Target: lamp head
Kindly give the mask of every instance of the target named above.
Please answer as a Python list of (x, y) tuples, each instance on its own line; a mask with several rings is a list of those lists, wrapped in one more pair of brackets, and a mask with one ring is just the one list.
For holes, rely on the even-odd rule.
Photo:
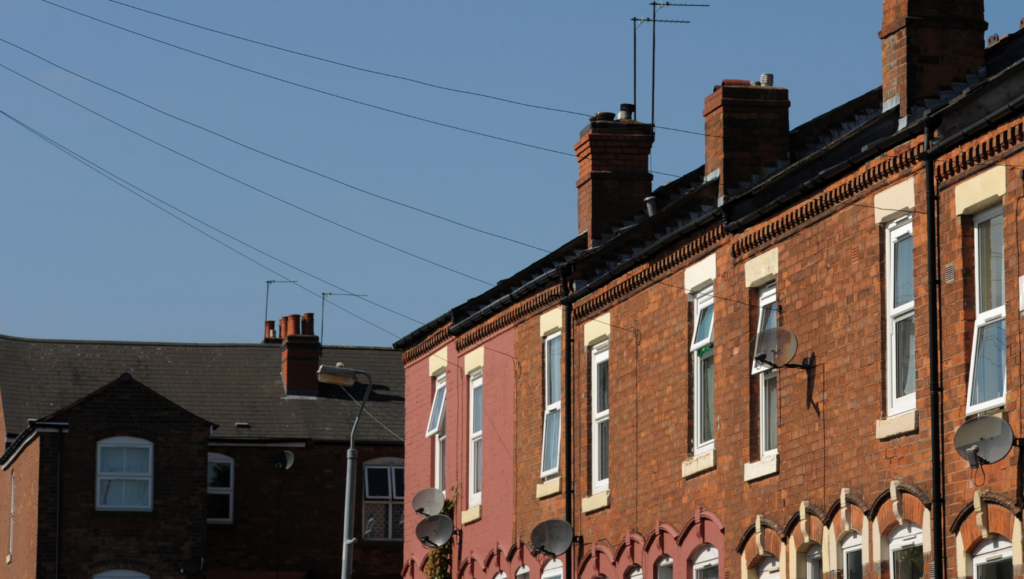
[(355, 383), (357, 374), (355, 370), (345, 368), (343, 364), (339, 362), (336, 366), (321, 365), (317, 372), (318, 381), (324, 383), (342, 386), (351, 386)]

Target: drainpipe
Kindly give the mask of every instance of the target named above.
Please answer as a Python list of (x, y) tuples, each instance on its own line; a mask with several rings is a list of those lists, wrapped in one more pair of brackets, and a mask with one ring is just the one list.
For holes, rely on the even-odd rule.
[(932, 147), (932, 138), (933, 130), (930, 123), (926, 121), (924, 135), (926, 191), (927, 237), (929, 364), (929, 388), (931, 427), (932, 480), (932, 551), (933, 557), (931, 573), (931, 579), (942, 579), (945, 574), (944, 534), (941, 517), (943, 508), (940, 428), (942, 421), (939, 408), (938, 296), (937, 221), (936, 215), (938, 201), (936, 193), (933, 155), (928, 154)]
[[(573, 337), (572, 308), (574, 301), (570, 296), (570, 286), (566, 271), (561, 271), (560, 276), (563, 312), (562, 329), (563, 394), (565, 402), (563, 406), (565, 411), (563, 414), (565, 438), (566, 488), (565, 502), (566, 500), (565, 519), (572, 527), (573, 521), (573, 507), (575, 503), (575, 483), (573, 467), (572, 407), (573, 399), (572, 379), (574, 338)], [(573, 564), (573, 550), (571, 546), (565, 553), (565, 577), (572, 579), (575, 575)], [(578, 531), (573, 526), (573, 544)]]

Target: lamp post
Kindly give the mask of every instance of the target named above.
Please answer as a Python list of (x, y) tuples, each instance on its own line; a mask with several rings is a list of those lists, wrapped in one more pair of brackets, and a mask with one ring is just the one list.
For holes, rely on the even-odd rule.
[(318, 381), (325, 383), (338, 385), (344, 387), (351, 386), (355, 383), (357, 375), (367, 376), (368, 384), (352, 426), (350, 437), (350, 444), (347, 454), (347, 464), (344, 511), (342, 566), (342, 579), (351, 579), (352, 569), (352, 548), (356, 540), (353, 535), (354, 502), (357, 458), (358, 454), (354, 443), (355, 431), (372, 387), (372, 378), (368, 372), (346, 368), (339, 362), (336, 366), (329, 366), (321, 365), (317, 371)]

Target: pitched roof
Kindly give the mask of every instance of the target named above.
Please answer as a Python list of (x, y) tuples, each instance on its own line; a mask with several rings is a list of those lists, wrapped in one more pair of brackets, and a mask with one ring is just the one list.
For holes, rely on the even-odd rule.
[[(358, 405), (349, 395), (359, 398), (366, 390), (359, 384), (349, 389), (324, 387), (319, 397), (286, 396), (282, 382), (280, 345), (268, 344), (199, 344), (39, 340), (0, 335), (0, 401), (8, 434), (16, 434), (26, 427), (29, 419), (42, 419), (94, 392), (126, 372), (151, 389), (189, 411), (220, 426), (213, 438), (266, 439), (287, 439), (347, 442)], [(324, 346), (321, 363), (332, 365), (341, 361), (348, 367), (367, 371), (374, 377), (374, 388), (356, 434), (356, 442), (400, 444), (404, 434), (404, 374), (400, 352), (387, 348)], [(249, 428), (236, 427), (236, 423), (249, 423)]]

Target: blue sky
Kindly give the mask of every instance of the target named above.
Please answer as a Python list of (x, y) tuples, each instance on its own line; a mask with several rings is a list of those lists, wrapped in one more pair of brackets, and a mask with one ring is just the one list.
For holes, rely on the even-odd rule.
[[(282, 203), (154, 145), (0, 68), (0, 109), (128, 182), (284, 262), (398, 312), (400, 316), (354, 297), (331, 298), (370, 324), (328, 305), (323, 337), (330, 344), (390, 345), (393, 340), (490, 287), (359, 236), (326, 219), (480, 280), (496, 282), (543, 255), (541, 251), (489, 237), (392, 204), (253, 153), (105, 90), (0, 42), (0, 63), (146, 136), (311, 213)], [(497, 141), (394, 115), (242, 71), (129, 34), (37, 0), (7, 0), (0, 4), (0, 37), (73, 71), (210, 130), (360, 188), (537, 247), (554, 249), (576, 233), (576, 162), (572, 157)], [(261, 339), (267, 279), (298, 279), (312, 294), (292, 285), (273, 286), (268, 317), (321, 311), (320, 292), (340, 291), (209, 230), (210, 234), (282, 274), (277, 276), (203, 236), (80, 164), (8, 119), (0, 116), (0, 333), (33, 338), (199, 342), (255, 342)], [(583, 113), (614, 110), (632, 99), (632, 16), (650, 16), (650, 5), (641, 1), (545, 2), (363, 2), (232, 0), (162, 2), (123, 0), (176, 18), (345, 63), (448, 86)], [(790, 89), (792, 127), (880, 85), (880, 2), (713, 0), (710, 8), (664, 8), (658, 18), (689, 19), (693, 24), (658, 26), (657, 124), (701, 132), (703, 100), (723, 78), (753, 79), (772, 71), (777, 85)], [(211, 34), (102, 0), (54, 0), (91, 16), (258, 71), (381, 107), (570, 154), (586, 117), (514, 106), (359, 72)], [(703, 137), (661, 130), (652, 153), (653, 170), (679, 175), (703, 164)], [(639, 119), (650, 119), (650, 24), (639, 28)], [(988, 1), (989, 34), (1015, 32), (1023, 13), (1008, 0)]]

